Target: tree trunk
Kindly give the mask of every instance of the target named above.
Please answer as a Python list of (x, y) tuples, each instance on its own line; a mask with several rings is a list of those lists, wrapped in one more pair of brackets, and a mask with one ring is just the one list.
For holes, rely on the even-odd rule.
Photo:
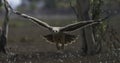
[[(82, 43), (83, 41), (82, 46), (82, 52), (86, 54), (93, 54), (94, 50), (94, 46), (93, 46), (95, 41), (93, 35), (92, 26), (90, 26), (82, 30), (82, 35), (83, 39)], [(76, 9), (77, 7), (77, 11), (79, 15), (78, 16), (78, 21), (85, 20), (90, 20), (89, 12), (90, 8), (90, 0), (77, 0), (76, 3), (77, 1)]]

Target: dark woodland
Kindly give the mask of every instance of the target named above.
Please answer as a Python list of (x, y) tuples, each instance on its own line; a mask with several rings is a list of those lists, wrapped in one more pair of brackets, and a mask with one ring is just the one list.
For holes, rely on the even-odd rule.
[(119, 34), (120, 22), (120, 7), (119, 9), (120, 4), (120, 0), (21, 0), (21, 4), (18, 6), (14, 7), (10, 4), (8, 0), (0, 0), (0, 52), (0, 63), (120, 63), (120, 32)]

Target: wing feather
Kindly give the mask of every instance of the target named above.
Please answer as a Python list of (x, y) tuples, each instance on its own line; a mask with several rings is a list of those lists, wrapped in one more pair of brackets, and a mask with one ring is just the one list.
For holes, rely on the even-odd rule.
[(39, 25), (49, 29), (51, 29), (51, 26), (44, 22), (34, 17), (30, 16), (26, 14), (21, 13), (17, 11), (13, 11), (14, 13), (28, 19), (32, 21), (33, 22), (34, 22)]
[(13, 10), (13, 9), (9, 4), (7, 1), (5, 3), (7, 4), (9, 8), (13, 13), (25, 18), (26, 18), (32, 21), (33, 22), (34, 22), (39, 25), (49, 29), (51, 29), (51, 26), (44, 22), (34, 17), (30, 16), (26, 14), (20, 13), (19, 11)]
[(98, 20), (94, 20), (82, 21), (76, 23), (70, 24), (60, 28), (60, 31), (72, 31), (78, 29), (82, 29), (91, 25), (100, 23), (104, 20), (108, 18), (108, 16), (106, 17)]

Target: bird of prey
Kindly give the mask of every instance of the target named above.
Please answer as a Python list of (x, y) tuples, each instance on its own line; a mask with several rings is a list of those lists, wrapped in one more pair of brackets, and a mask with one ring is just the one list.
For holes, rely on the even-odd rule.
[(95, 24), (101, 23), (101, 21), (105, 19), (105, 18), (97, 20), (94, 20), (82, 21), (75, 23), (67, 25), (63, 27), (57, 27), (51, 26), (48, 24), (34, 17), (30, 16), (26, 14), (21, 13), (18, 11), (13, 10), (9, 4), (8, 3), (9, 7), (13, 13), (28, 19), (33, 22), (41, 26), (43, 26), (43, 27), (48, 29), (51, 33), (52, 34), (45, 35), (44, 38), (51, 43), (55, 44), (58, 50), (64, 49), (64, 46), (72, 43), (73, 41), (74, 43), (77, 38), (77, 36), (76, 35), (68, 34), (66, 33), (72, 31), (73, 31), (77, 29), (82, 29), (88, 26)]
[(6, 11), (3, 24), (1, 28), (0, 29), (0, 52), (2, 52), (6, 54), (5, 46), (6, 46), (7, 41), (8, 29), (9, 16), (9, 9), (6, 4), (4, 4), (5, 10)]

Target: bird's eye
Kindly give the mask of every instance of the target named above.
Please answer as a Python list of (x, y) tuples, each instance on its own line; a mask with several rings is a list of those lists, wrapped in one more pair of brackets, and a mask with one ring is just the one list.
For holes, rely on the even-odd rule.
[(58, 30), (54, 31), (57, 32), (57, 31)]

